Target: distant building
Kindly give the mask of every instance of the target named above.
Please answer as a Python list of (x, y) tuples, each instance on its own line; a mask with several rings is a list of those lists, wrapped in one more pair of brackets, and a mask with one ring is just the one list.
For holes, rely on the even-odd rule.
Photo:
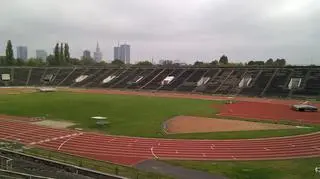
[(94, 60), (97, 62), (101, 62), (102, 60), (102, 52), (100, 50), (99, 45), (97, 42), (96, 51), (95, 53), (94, 51)]
[(47, 57), (47, 52), (44, 50), (36, 50), (36, 58), (39, 59), (44, 60), (45, 61)]
[(18, 59), (27, 60), (28, 58), (28, 50), (26, 46), (18, 46), (17, 49), (17, 57)]
[(124, 44), (121, 45), (116, 47), (114, 47), (114, 60), (117, 59), (121, 60), (122, 61), (126, 64), (130, 64), (130, 45)]
[(130, 45), (124, 44), (125, 45), (121, 45), (120, 48), (120, 60), (121, 60), (126, 64), (130, 64)]
[(118, 46), (116, 47), (114, 47), (114, 60), (118, 59), (119, 61), (120, 59), (120, 47)]
[(85, 50), (84, 52), (83, 50), (83, 58), (91, 58), (91, 52), (89, 50)]

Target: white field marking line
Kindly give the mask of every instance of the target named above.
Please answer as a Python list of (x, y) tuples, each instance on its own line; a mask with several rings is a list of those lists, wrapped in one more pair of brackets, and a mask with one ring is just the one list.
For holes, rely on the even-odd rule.
[(82, 133), (78, 133), (78, 135), (75, 135), (68, 138), (68, 139), (61, 143), (57, 150), (60, 150), (63, 145), (74, 137), (84, 134)]
[(0, 138), (4, 140), (11, 137), (15, 137), (16, 136), (25, 134), (29, 132), (33, 132), (37, 131), (41, 129), (41, 130), (44, 128), (35, 128), (37, 129), (33, 129), (22, 132), (16, 134), (10, 135), (6, 137)]
[(153, 156), (157, 159), (158, 159), (158, 156), (156, 156), (153, 150), (153, 147), (150, 148), (152, 149), (150, 149)]
[(40, 143), (48, 142), (59, 139), (62, 139), (67, 137), (71, 137), (83, 134), (84, 133), (75, 133), (71, 135), (67, 135), (58, 137), (49, 138), (35, 142), (28, 143), (30, 144), (28, 145), (42, 144)]

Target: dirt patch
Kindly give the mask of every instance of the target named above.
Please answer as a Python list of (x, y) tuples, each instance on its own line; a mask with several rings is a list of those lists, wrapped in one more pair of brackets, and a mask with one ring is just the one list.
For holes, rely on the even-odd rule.
[(178, 116), (168, 120), (166, 123), (166, 129), (167, 133), (191, 133), (214, 132), (237, 131), (265, 130), (288, 129), (297, 128), (294, 126), (285, 125), (266, 123), (254, 122), (235, 120), (231, 120), (211, 118), (200, 117), (184, 116)]
[(36, 92), (36, 89), (34, 88), (0, 88), (0, 94), (9, 94), (13, 95), (27, 93), (32, 93)]
[(42, 120), (44, 121), (33, 122), (33, 124), (44, 126), (47, 126), (48, 127), (61, 129), (70, 127), (75, 125), (74, 123), (66, 121), (60, 121), (46, 120)]

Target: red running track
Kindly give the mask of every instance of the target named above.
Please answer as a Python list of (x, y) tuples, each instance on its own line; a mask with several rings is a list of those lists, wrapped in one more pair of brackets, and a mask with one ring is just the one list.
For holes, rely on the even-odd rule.
[(279, 103), (277, 104), (273, 102), (272, 103), (264, 102), (257, 102), (241, 101), (231, 104), (227, 104), (220, 108), (220, 112), (219, 115), (224, 116), (231, 116), (235, 117), (256, 119), (277, 121), (282, 120), (293, 121), (311, 124), (320, 124), (320, 112), (303, 112), (295, 111), (291, 109), (291, 105)]
[(277, 159), (283, 159), (301, 157), (309, 157), (320, 156), (320, 133), (288, 137), (269, 138), (261, 139), (223, 140), (187, 140), (165, 139), (140, 138), (136, 137), (109, 136), (96, 133), (82, 132), (64, 129), (55, 129), (36, 125), (25, 122), (16, 122), (0, 120), (0, 140), (18, 141), (24, 144), (66, 153), (98, 160), (110, 162), (123, 165), (134, 165), (144, 160), (157, 158), (164, 159), (197, 160), (254, 160)]

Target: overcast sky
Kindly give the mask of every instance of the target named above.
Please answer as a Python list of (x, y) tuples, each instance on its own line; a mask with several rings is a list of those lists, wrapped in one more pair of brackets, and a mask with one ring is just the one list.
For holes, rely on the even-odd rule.
[(88, 49), (94, 51), (98, 40), (103, 54), (103, 59), (110, 61), (113, 57), (113, 47), (118, 41), (122, 43), (126, 42), (131, 45), (131, 57), (132, 61), (153, 59), (158, 60), (162, 58), (192, 63), (196, 60), (209, 61), (219, 58), (222, 54), (226, 54), (230, 60), (236, 62), (254, 60), (265, 60), (269, 58), (286, 58), (290, 64), (320, 64), (320, 0), (62, 0), (1, 0), (0, 11), (0, 54), (4, 54), (6, 40), (11, 39), (14, 46), (24, 45), (28, 46), (29, 56), (35, 56), (35, 49), (44, 49), (51, 53), (56, 42), (68, 42), (71, 49), (71, 55), (75, 57), (81, 56), (83, 50)]

